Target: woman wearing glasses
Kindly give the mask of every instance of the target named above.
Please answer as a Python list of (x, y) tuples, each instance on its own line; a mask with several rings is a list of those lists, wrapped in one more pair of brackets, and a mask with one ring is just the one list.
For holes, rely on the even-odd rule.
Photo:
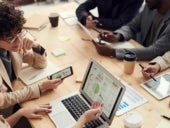
[[(1, 110), (5, 108), (9, 107), (17, 103), (20, 103), (32, 99), (40, 97), (40, 95), (48, 90), (51, 90), (56, 88), (63, 82), (59, 79), (51, 80), (47, 80), (38, 85), (30, 86), (13, 92), (12, 83), (13, 81), (18, 78), (21, 68), (23, 62), (26, 63), (35, 68), (45, 68), (47, 64), (46, 57), (46, 53), (44, 48), (40, 45), (24, 36), (22, 29), (25, 22), (22, 11), (15, 9), (14, 6), (1, 2), (0, 3), (0, 108)], [(42, 119), (42, 113), (47, 113), (51, 111), (51, 104), (44, 104), (42, 105), (19, 109), (17, 112), (7, 118), (7, 120), (4, 119), (3, 116), (0, 116), (0, 128), (6, 128), (13, 127), (16, 123), (21, 117), (31, 118), (35, 118)], [(76, 124), (75, 126), (76, 128), (83, 127), (83, 124), (91, 120), (98, 118), (100, 115), (102, 110), (102, 106), (97, 102), (92, 105), (92, 109), (89, 110), (84, 113)], [(0, 111), (0, 115), (3, 115), (2, 111)]]
[[(22, 62), (26, 63), (35, 68), (44, 68), (47, 66), (46, 55), (45, 49), (42, 46), (35, 42), (29, 39), (24, 36), (22, 31), (23, 25), (25, 22), (25, 20), (23, 16), (23, 12), (14, 8), (14, 6), (1, 2), (0, 3), (0, 93), (3, 93), (3, 95), (6, 99), (0, 104), (0, 109), (6, 107), (14, 105), (14, 104), (23, 102), (31, 99), (40, 97), (40, 95), (48, 90), (51, 90), (56, 88), (63, 82), (59, 79), (53, 80), (49, 80), (45, 81), (38, 85), (27, 87), (23, 89), (13, 93), (9, 93), (9, 95), (5, 95), (5, 92), (12, 92), (13, 90), (12, 84), (18, 77), (22, 67)], [(11, 106), (11, 109), (6, 110), (0, 110), (0, 113), (7, 116), (13, 112), (9, 112), (10, 111), (9, 110), (13, 111)], [(10, 113), (8, 115), (7, 112), (8, 112)]]

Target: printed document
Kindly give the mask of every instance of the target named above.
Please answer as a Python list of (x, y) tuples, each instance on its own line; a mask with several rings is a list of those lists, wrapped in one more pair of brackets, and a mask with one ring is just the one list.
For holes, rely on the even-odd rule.
[(133, 109), (142, 105), (147, 102), (149, 101), (145, 98), (145, 97), (130, 86), (124, 81), (120, 78), (116, 76), (121, 82), (125, 85), (126, 89), (125, 93), (120, 104), (116, 113), (117, 116), (119, 116)]

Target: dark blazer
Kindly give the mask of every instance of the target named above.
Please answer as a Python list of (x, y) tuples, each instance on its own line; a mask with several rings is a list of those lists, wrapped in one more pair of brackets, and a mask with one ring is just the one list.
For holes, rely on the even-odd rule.
[[(138, 60), (150, 60), (158, 56), (160, 56), (164, 54), (165, 52), (170, 51), (170, 8), (169, 10), (164, 16), (162, 21), (159, 26), (153, 41), (152, 43), (151, 41), (148, 47), (140, 48), (134, 48), (130, 50), (134, 52), (138, 55), (137, 56)], [(157, 11), (156, 9), (152, 10), (150, 10), (146, 5), (144, 9), (144, 10), (135, 17), (130, 23), (115, 31), (117, 33), (121, 33), (126, 41), (127, 40), (128, 40), (135, 37), (136, 33), (140, 32), (141, 34), (141, 41), (139, 42), (142, 46), (144, 44), (148, 33), (150, 28), (151, 27), (154, 16), (155, 15)], [(117, 49), (116, 52), (116, 57), (121, 59), (121, 57), (122, 59), (124, 54), (123, 50)]]
[(100, 21), (99, 22), (98, 27), (109, 30), (115, 30), (128, 23), (137, 13), (143, 2), (143, 0), (87, 0), (78, 7), (76, 11), (76, 16), (77, 14), (78, 19), (81, 23), (85, 25), (85, 20), (86, 18), (89, 14), (92, 15), (89, 11), (97, 7), (98, 11), (99, 17), (92, 16), (96, 19)]

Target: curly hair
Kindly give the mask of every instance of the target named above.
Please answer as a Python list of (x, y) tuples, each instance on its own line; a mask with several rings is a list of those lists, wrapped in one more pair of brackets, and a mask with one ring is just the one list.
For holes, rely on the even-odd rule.
[(25, 19), (23, 15), (23, 11), (16, 9), (15, 8), (12, 4), (7, 3), (3, 2), (0, 2), (0, 39), (3, 39), (14, 36), (21, 32), (23, 27), (24, 22), (25, 24)]

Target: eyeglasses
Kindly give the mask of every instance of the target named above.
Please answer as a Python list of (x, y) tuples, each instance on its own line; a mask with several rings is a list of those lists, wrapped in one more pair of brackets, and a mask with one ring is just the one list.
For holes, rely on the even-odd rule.
[(21, 35), (19, 34), (12, 36), (4, 39), (4, 41), (8, 42), (10, 44), (14, 43), (16, 39)]
[(25, 29), (23, 29), (20, 33), (13, 35), (10, 37), (4, 39), (4, 41), (8, 42), (10, 44), (14, 43), (14, 41), (18, 38), (22, 37), (26, 37), (34, 41), (36, 41), (36, 40), (35, 36), (30, 33), (30, 32)]
[(36, 39), (32, 34), (27, 31), (28, 30), (23, 29), (21, 32), (21, 33), (14, 35), (5, 39), (4, 40), (10, 44), (14, 43), (17, 38), (22, 37), (26, 37), (28, 35), (32, 37), (35, 42)]

